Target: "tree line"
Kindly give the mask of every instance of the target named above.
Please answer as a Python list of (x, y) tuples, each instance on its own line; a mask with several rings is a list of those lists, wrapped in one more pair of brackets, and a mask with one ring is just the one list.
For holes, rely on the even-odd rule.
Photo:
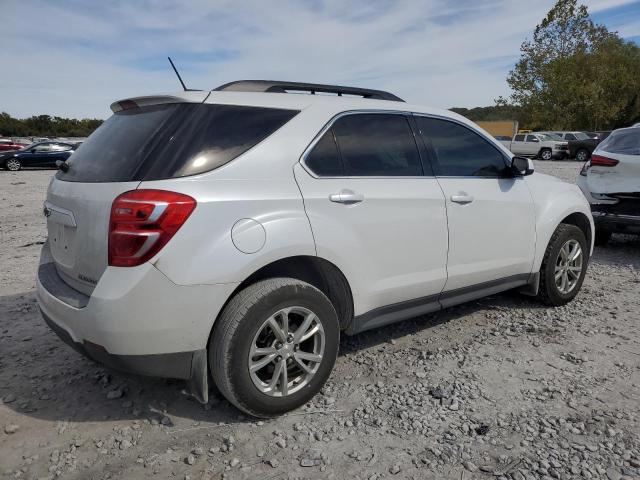
[(88, 136), (97, 128), (102, 124), (103, 120), (97, 119), (75, 119), (46, 115), (40, 115), (22, 119), (14, 118), (6, 112), (0, 113), (0, 135), (7, 137), (84, 137)]

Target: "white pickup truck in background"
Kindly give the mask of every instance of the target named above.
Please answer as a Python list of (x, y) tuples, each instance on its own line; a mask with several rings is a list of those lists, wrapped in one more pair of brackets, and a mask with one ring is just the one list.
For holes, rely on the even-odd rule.
[(568, 142), (555, 139), (550, 135), (539, 133), (529, 133), (525, 134), (518, 134), (513, 137), (513, 140), (501, 140), (499, 141), (515, 155), (537, 157), (545, 160), (558, 159), (563, 159), (568, 157)]

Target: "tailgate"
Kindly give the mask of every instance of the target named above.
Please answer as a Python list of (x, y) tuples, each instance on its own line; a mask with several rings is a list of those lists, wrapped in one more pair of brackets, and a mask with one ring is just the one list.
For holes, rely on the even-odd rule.
[(596, 153), (619, 162), (616, 166), (612, 167), (600, 166), (593, 165), (588, 169), (587, 176), (587, 184), (590, 191), (594, 193), (604, 194), (625, 193), (635, 193), (640, 192), (640, 155), (635, 155), (613, 154), (605, 152), (598, 152)]
[(47, 218), (47, 225), (50, 250), (60, 277), (70, 286), (89, 296), (108, 265), (108, 234), (110, 213), (113, 200), (122, 193), (136, 188), (139, 182), (91, 183), (65, 182), (54, 178), (49, 187), (44, 211)]

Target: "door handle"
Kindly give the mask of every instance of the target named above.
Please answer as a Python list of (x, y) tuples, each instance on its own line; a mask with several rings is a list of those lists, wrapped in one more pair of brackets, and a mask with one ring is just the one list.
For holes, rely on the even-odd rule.
[(463, 204), (467, 204), (473, 202), (474, 198), (473, 196), (469, 195), (464, 192), (460, 192), (457, 194), (455, 194), (451, 196), (451, 201), (456, 203)]
[(364, 199), (364, 195), (356, 193), (351, 190), (344, 189), (337, 193), (329, 195), (329, 200), (332, 202), (346, 204), (354, 204), (362, 202)]

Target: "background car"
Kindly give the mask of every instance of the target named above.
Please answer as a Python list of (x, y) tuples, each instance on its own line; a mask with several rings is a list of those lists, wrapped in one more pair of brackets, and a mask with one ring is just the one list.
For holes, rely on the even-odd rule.
[(543, 133), (535, 132), (537, 133), (517, 134), (511, 142), (501, 141), (503, 145), (516, 155), (538, 157), (544, 160), (561, 159), (568, 157), (568, 146), (567, 142), (559, 140), (554, 136)]
[(590, 161), (584, 164), (577, 183), (590, 203), (596, 228), (595, 240), (598, 245), (606, 244), (614, 232), (629, 233), (640, 233), (640, 128), (626, 128), (615, 131), (595, 149)]
[(0, 163), (6, 170), (17, 171), (25, 167), (39, 167), (48, 168), (55, 167), (57, 160), (66, 161), (75, 149), (74, 145), (60, 142), (42, 142), (32, 144), (20, 150), (5, 153), (0, 156)]
[(6, 138), (8, 139), (2, 138), (4, 139), (0, 139), (0, 151), (12, 151), (19, 150), (23, 148), (28, 144), (24, 143), (18, 143), (14, 141), (11, 139)]
[(568, 156), (571, 158), (575, 158), (579, 161), (584, 162), (588, 160), (591, 154), (601, 140), (598, 132), (593, 132), (592, 136), (585, 132), (577, 131), (554, 131), (550, 132), (542, 132), (554, 136), (560, 140), (568, 141)]

